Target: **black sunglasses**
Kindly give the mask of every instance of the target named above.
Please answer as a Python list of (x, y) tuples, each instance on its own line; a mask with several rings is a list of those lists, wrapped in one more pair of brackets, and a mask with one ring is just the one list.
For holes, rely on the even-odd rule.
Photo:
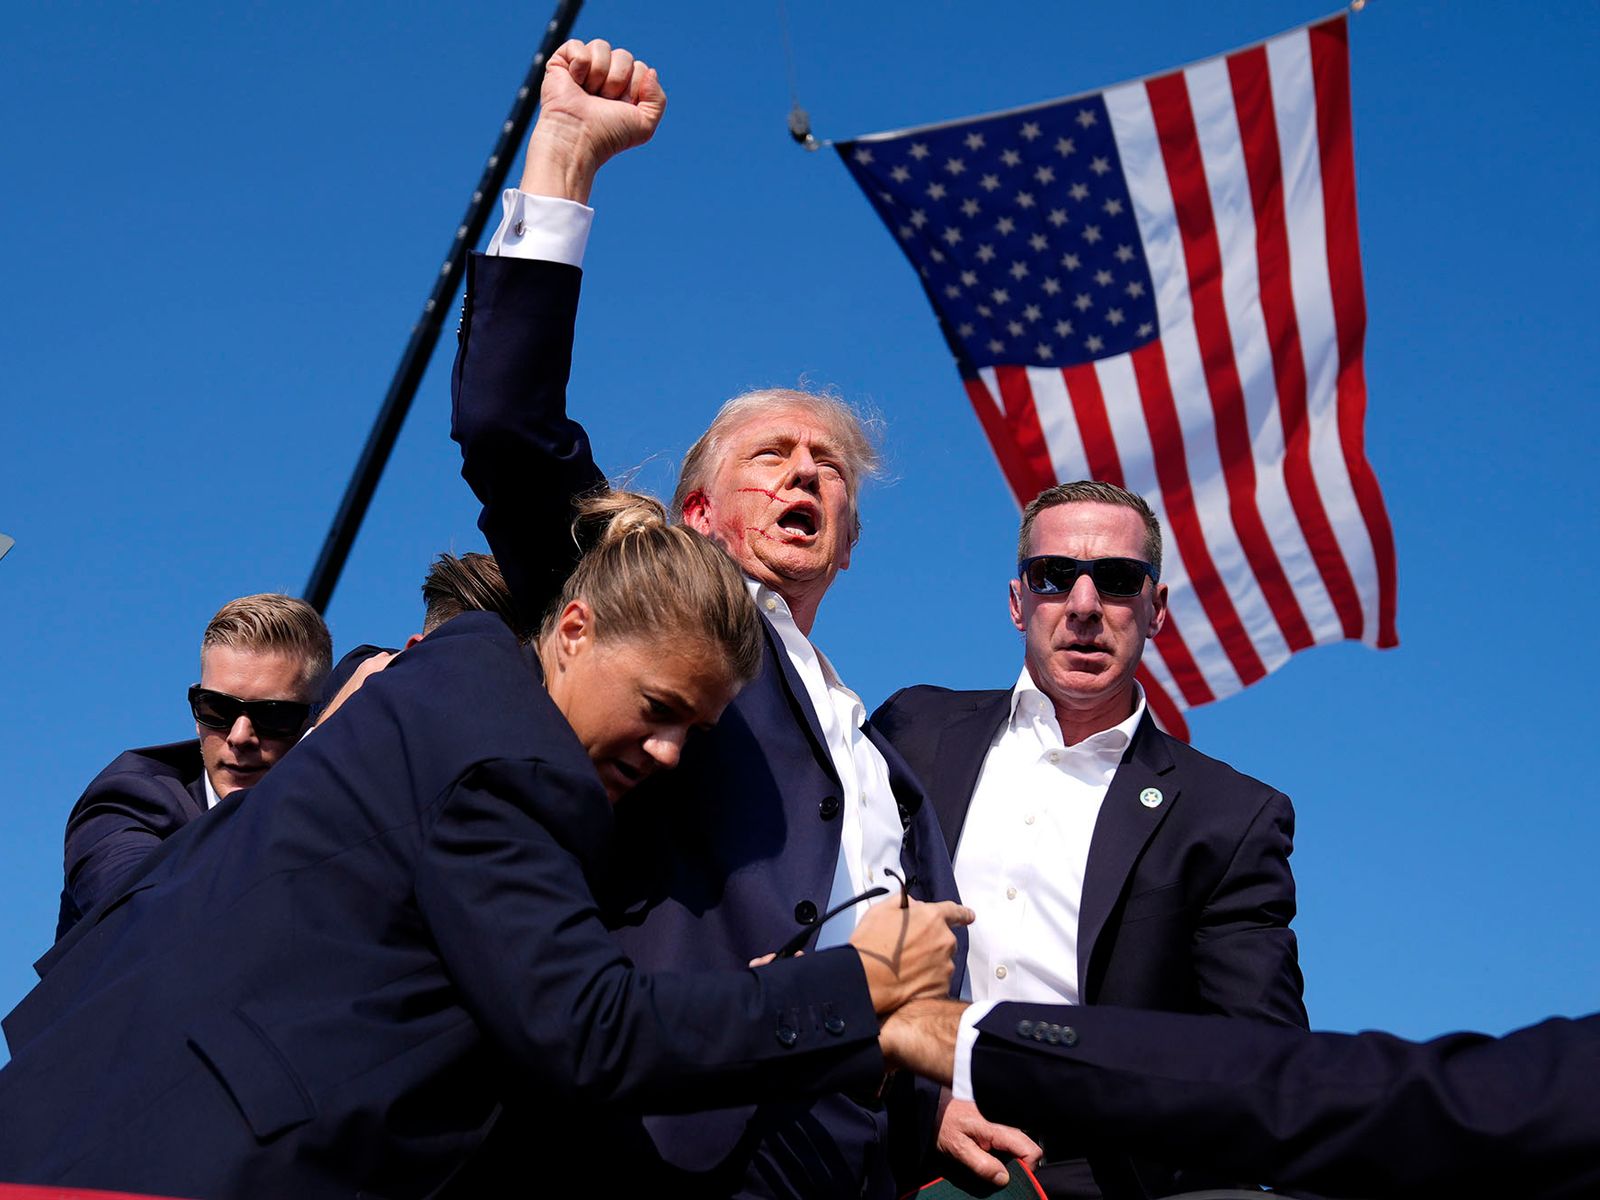
[(311, 707), (309, 703), (284, 700), (245, 700), (195, 684), (188, 690), (188, 697), (193, 716), (198, 724), (214, 730), (229, 730), (241, 715), (248, 717), (258, 736), (270, 738), (287, 738), (297, 736), (305, 726)]
[(1082, 559), (1061, 555), (1039, 555), (1022, 559), (1018, 565), (1019, 576), (1031, 592), (1044, 596), (1061, 595), (1070, 592), (1080, 574), (1088, 574), (1100, 595), (1117, 598), (1131, 598), (1141, 594), (1146, 576), (1154, 583), (1160, 578), (1158, 569), (1145, 561), (1127, 557), (1110, 557)]

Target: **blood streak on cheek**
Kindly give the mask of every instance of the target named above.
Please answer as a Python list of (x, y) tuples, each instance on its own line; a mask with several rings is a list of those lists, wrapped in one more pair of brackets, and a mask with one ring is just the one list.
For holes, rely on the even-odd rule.
[(781, 539), (775, 538), (763, 528), (752, 526), (747, 527), (748, 532), (756, 535), (766, 540), (781, 544)]
[(761, 494), (766, 496), (776, 503), (779, 499), (775, 491), (758, 487), (743, 487), (736, 490), (742, 493), (752, 493)]

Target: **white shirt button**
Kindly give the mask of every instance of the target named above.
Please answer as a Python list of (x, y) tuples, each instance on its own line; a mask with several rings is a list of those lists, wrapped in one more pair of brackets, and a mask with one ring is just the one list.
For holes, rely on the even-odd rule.
[(513, 228), (514, 234), (518, 237), (524, 236), (526, 232), (526, 226), (524, 221), (518, 219)]
[(1035, 815), (1030, 813), (1025, 816), (1025, 824), (1030, 825), (1035, 824)]
[(1017, 895), (1017, 890), (1014, 886), (1006, 888), (1006, 898), (1009, 900), (1014, 900)]
[(777, 610), (777, 600), (773, 597), (768, 596), (764, 602), (764, 606), (768, 612)]
[(996, 977), (1003, 980), (1007, 974), (1007, 969), (1005, 965), (1001, 964), (996, 967), (995, 972)]
[(1055, 751), (1050, 751), (1047, 756), (1048, 761), (1053, 764), (1059, 762), (1060, 756), (1059, 752)]

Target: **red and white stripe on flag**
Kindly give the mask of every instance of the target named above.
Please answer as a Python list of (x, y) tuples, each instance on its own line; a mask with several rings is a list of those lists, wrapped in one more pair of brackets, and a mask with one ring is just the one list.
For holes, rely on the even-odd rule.
[[(1139, 674), (1154, 714), (1167, 729), (1186, 737), (1183, 711), (1242, 690), (1308, 646), (1353, 638), (1381, 648), (1395, 645), (1396, 569), (1391, 527), (1364, 445), (1365, 389), (1362, 354), (1366, 320), (1356, 222), (1346, 19), (1339, 16), (1167, 74), (1019, 112), (848, 142), (839, 151), (917, 267), (963, 372), (969, 397), (1019, 505), (1058, 481), (1092, 478), (1116, 482), (1146, 497), (1163, 522), (1171, 612), (1167, 626), (1148, 648)], [(1149, 338), (1121, 353), (1094, 354), (1128, 332), (1145, 285), (1102, 268), (1087, 283), (1072, 278), (1114, 233), (1123, 194), (1130, 198), (1140, 246), (1115, 248), (1131, 271), (1144, 259), (1157, 320), (1138, 326)], [(1009, 120), (1021, 151), (1004, 149), (945, 226), (922, 196), (897, 197), (892, 187), (921, 183), (905, 164), (936, 163), (945, 144), (956, 146), (927, 188), (942, 202), (983, 166), (982, 155), (1006, 141)], [(1096, 128), (1102, 112), (1111, 136), (1080, 178), (1070, 172)], [(1084, 212), (1100, 193), (1087, 186), (1117, 171), (1124, 190)], [(1073, 308), (1051, 326), (1049, 300), (1079, 288)], [(1039, 228), (1009, 263), (1006, 245), (1032, 218)], [(966, 297), (986, 263), (1002, 285)], [(1047, 153), (1057, 106), (1067, 131)], [(1025, 170), (1039, 161), (1014, 196), (1008, 169)], [(1020, 304), (1037, 281), (1041, 303)]]

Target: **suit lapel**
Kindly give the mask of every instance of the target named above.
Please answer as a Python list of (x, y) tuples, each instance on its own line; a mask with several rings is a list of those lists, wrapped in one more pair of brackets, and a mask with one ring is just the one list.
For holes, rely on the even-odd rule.
[[(1162, 736), (1146, 712), (1103, 800), (1091, 841), (1079, 914), (1078, 953), (1080, 1003), (1090, 1003), (1085, 988), (1095, 945), (1141, 853), (1179, 797), (1178, 779), (1172, 774), (1174, 766)], [(1161, 801), (1152, 808), (1140, 801), (1141, 794), (1151, 787), (1160, 791)]]
[(1009, 715), (1011, 691), (999, 691), (990, 699), (950, 723), (941, 735), (935, 758), (934, 778), (923, 781), (932, 798), (945, 840), (953, 859), (958, 841), (989, 746)]
[(775, 664), (787, 691), (790, 705), (801, 718), (811, 740), (814, 752), (820, 765), (837, 781), (838, 774), (817, 714), (805, 685), (794, 666), (780, 637), (771, 623), (762, 617), (769, 659)]
[(200, 776), (188, 784), (185, 790), (192, 804), (192, 808), (188, 812), (188, 819), (192, 819), (204, 813), (208, 810), (204, 771), (202, 766), (202, 772)]

